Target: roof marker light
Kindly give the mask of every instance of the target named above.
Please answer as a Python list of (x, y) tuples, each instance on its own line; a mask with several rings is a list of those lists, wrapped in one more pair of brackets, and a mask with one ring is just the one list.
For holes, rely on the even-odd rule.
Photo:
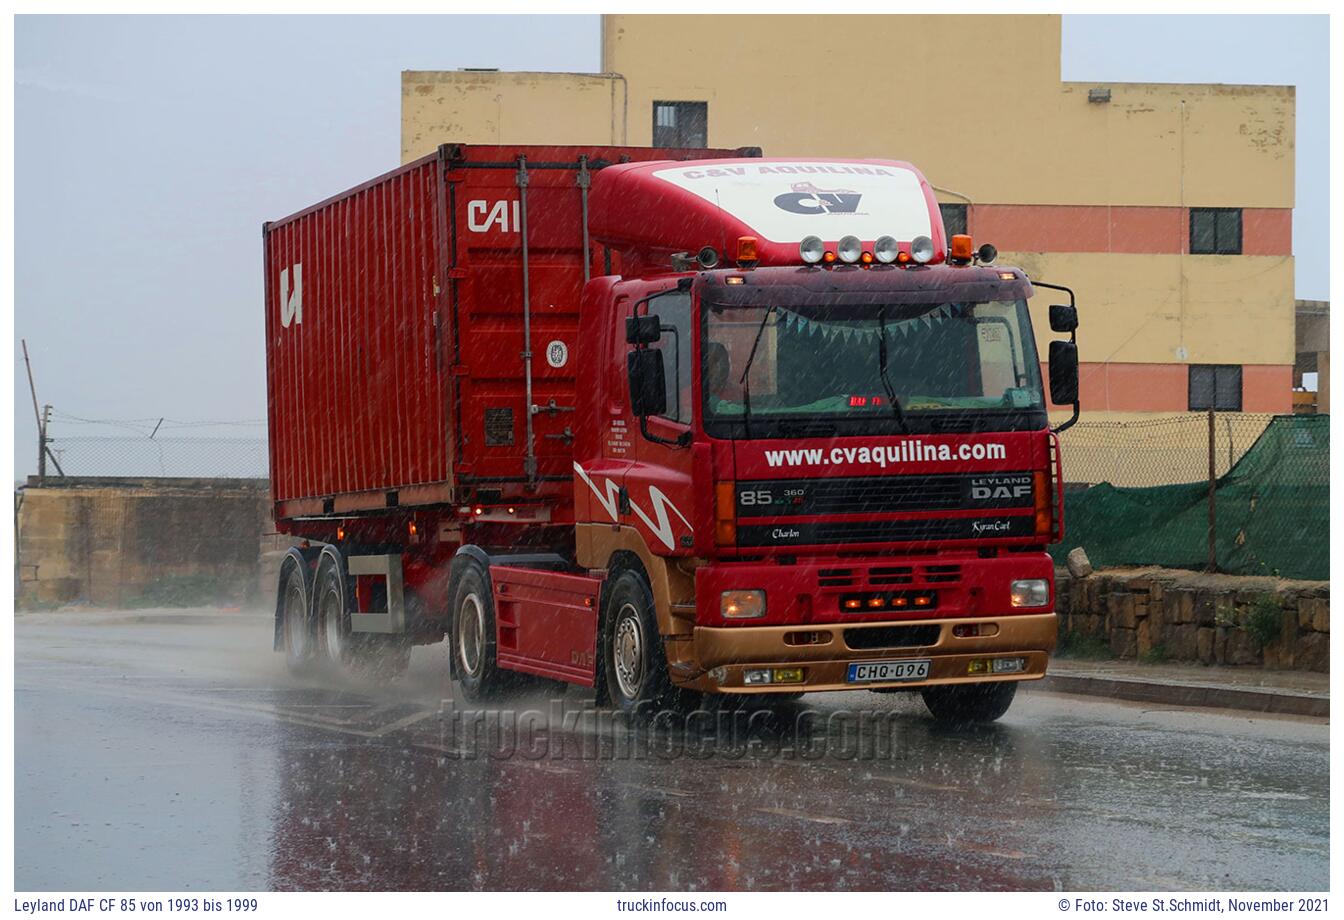
[(805, 264), (815, 264), (822, 261), (825, 250), (823, 241), (817, 236), (810, 235), (803, 238), (799, 245), (800, 257)]
[(885, 235), (878, 238), (874, 244), (873, 253), (877, 261), (886, 264), (896, 261), (899, 249), (898, 244), (894, 237)]
[(839, 240), (837, 247), (837, 252), (841, 261), (851, 264), (858, 262), (862, 252), (862, 243), (856, 236), (848, 235)]
[(742, 236), (737, 239), (737, 255), (736, 260), (738, 268), (742, 270), (754, 268), (758, 261), (757, 244), (757, 238), (749, 236)]
[(965, 234), (956, 234), (951, 237), (950, 246), (949, 261), (958, 264), (967, 264), (971, 262), (973, 253), (972, 246), (972, 238)]
[(932, 239), (926, 236), (916, 236), (911, 242), (910, 251), (913, 261), (920, 264), (926, 264), (932, 260), (934, 253), (934, 245)]

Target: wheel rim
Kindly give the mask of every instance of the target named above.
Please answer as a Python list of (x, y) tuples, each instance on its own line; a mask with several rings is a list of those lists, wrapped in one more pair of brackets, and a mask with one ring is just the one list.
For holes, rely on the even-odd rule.
[(478, 595), (472, 593), (465, 596), (458, 614), (457, 642), (459, 663), (467, 675), (476, 677), (481, 667), (481, 656), (484, 639), (484, 617), (483, 606)]
[(347, 646), (341, 601), (338, 591), (329, 588), (323, 593), (320, 609), (328, 654), (331, 659), (337, 662), (343, 662)]
[(637, 697), (644, 678), (643, 637), (639, 614), (632, 604), (626, 604), (619, 611), (613, 635), (613, 662), (617, 684), (623, 696), (629, 700)]
[(287, 649), (293, 658), (306, 658), (309, 652), (305, 605), (301, 585), (296, 584), (296, 579), (290, 579), (286, 592), (284, 609)]

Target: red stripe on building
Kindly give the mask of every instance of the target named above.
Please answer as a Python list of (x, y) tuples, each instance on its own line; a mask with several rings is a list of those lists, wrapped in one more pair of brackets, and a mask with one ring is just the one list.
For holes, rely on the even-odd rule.
[[(1080, 367), (1080, 398), (1083, 412), (1096, 411), (1171, 413), (1188, 411), (1188, 365), (1172, 363), (1109, 363), (1083, 362)], [(1290, 413), (1292, 409), (1292, 365), (1251, 365), (1242, 365), (1242, 411), (1262, 413)], [(1042, 364), (1042, 376), (1048, 380), (1048, 365)]]
[[(1189, 249), (1188, 208), (1166, 207), (1023, 205), (981, 204), (969, 206), (968, 229), (978, 242), (990, 242), (1003, 252), (1104, 252), (1146, 254), (1178, 254)], [(1291, 209), (1247, 209), (1243, 209), (1243, 255), (1291, 255)]]

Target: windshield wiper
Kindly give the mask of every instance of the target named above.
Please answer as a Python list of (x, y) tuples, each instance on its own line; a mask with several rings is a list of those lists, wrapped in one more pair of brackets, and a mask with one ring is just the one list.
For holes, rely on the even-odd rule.
[(747, 439), (751, 439), (750, 422), (750, 393), (747, 379), (757, 351), (759, 343), (770, 317), (775, 310), (775, 305), (771, 303), (764, 315), (756, 333), (750, 353), (739, 382), (742, 386), (743, 404), (743, 415), (744, 429)]
[(887, 366), (886, 321), (886, 311), (883, 307), (879, 312), (879, 322), (880, 328), (878, 348), (879, 366), (880, 377), (893, 410), (893, 414), (897, 421), (903, 434), (909, 434), (909, 428), (901, 404), (889, 379)]

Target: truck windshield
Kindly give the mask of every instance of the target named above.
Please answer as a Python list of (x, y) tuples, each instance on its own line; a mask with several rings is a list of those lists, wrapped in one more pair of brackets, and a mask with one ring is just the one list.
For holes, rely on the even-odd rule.
[[(966, 430), (969, 415), (976, 430), (1044, 426), (1045, 420), (1039, 365), (1025, 300), (977, 303), (907, 304), (839, 310), (815, 307), (706, 305), (704, 313), (703, 384), (705, 427), (716, 437), (797, 435), (800, 422), (822, 434), (842, 434), (892, 429), (916, 431), (949, 430), (948, 416), (958, 416), (954, 430)], [(902, 411), (892, 408), (893, 394)]]

